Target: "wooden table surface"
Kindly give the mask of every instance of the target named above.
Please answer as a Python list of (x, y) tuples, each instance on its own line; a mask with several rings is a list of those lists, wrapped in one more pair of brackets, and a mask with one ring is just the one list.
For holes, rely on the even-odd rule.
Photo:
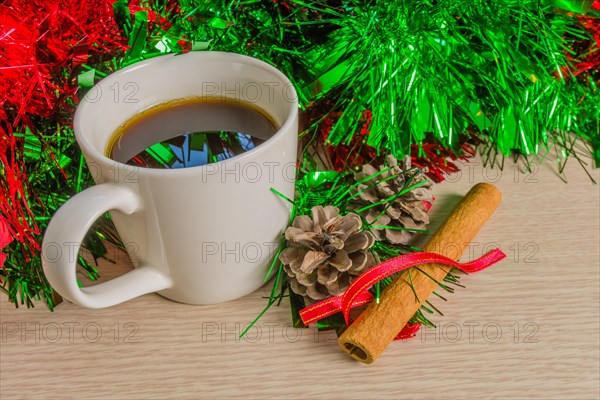
[[(556, 167), (547, 162), (526, 173), (507, 162), (503, 171), (482, 168), (480, 159), (474, 159), (451, 179), (433, 188), (437, 199), (432, 210), (432, 229), (439, 225), (459, 198), (477, 181), (495, 182), (504, 193), (503, 203), (462, 259), (467, 260), (499, 245), (509, 257), (487, 271), (463, 277), (465, 287), (448, 296), (448, 301), (434, 300), (445, 316), (433, 316), (438, 328), (421, 331), (413, 340), (392, 343), (375, 365), (364, 365), (349, 358), (338, 347), (335, 335), (310, 329), (298, 330), (291, 328), (288, 304), (270, 310), (242, 340), (238, 338), (240, 331), (262, 310), (269, 285), (237, 301), (211, 306), (180, 305), (152, 293), (109, 309), (91, 310), (64, 302), (52, 314), (42, 303), (33, 309), (16, 308), (1, 295), (0, 398), (178, 398), (394, 398), (488, 398), (599, 399), (600, 209), (599, 185), (594, 185), (573, 157), (565, 169), (567, 184), (556, 175)], [(105, 279), (130, 269), (124, 256), (116, 254), (118, 265), (100, 264)], [(590, 171), (596, 181), (600, 181), (599, 170)]]

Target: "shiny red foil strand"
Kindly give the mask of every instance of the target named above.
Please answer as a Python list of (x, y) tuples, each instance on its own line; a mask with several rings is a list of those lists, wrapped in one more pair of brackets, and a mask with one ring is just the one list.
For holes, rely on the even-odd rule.
[[(352, 137), (350, 143), (333, 146), (326, 142), (334, 123), (341, 113), (332, 113), (321, 123), (319, 136), (325, 144), (325, 149), (334, 169), (338, 171), (359, 170), (363, 165), (368, 163), (378, 167), (384, 162), (384, 158), (378, 154), (376, 149), (366, 144), (369, 133), (369, 127), (372, 120), (372, 114), (368, 110), (363, 113), (360, 131)], [(425, 142), (420, 146), (415, 144), (411, 146), (411, 161), (412, 165), (426, 170), (429, 178), (438, 183), (444, 180), (446, 175), (457, 172), (461, 169), (455, 161), (468, 159), (475, 155), (474, 147), (465, 141), (473, 135), (469, 135), (464, 138), (463, 142), (459, 145), (462, 151), (460, 155), (452, 150), (435, 143)]]
[(171, 28), (172, 24), (169, 20), (162, 15), (147, 7), (140, 6), (139, 1), (132, 1), (129, 5), (129, 11), (132, 16), (139, 11), (146, 11), (148, 15), (148, 22), (151, 24), (156, 24), (159, 28), (165, 32)]
[[(600, 77), (600, 18), (583, 15), (577, 15), (576, 17), (580, 22), (582, 26), (592, 34), (592, 40), (578, 40), (573, 47), (574, 54), (568, 52), (566, 57), (571, 61), (574, 68), (566, 66), (561, 67), (563, 72), (567, 77), (571, 74), (574, 76), (584, 75), (587, 73), (595, 74), (594, 79), (599, 81)], [(591, 8), (593, 10), (600, 10), (600, 0), (595, 0)], [(558, 73), (554, 74), (558, 77)]]
[[(31, 249), (40, 250), (39, 236), (40, 230), (36, 223), (28, 201), (28, 192), (25, 187), (29, 179), (21, 161), (16, 157), (23, 150), (19, 148), (16, 137), (12, 133), (12, 126), (0, 123), (0, 160), (4, 169), (4, 176), (0, 175), (0, 214), (3, 218), (4, 228), (15, 240), (25, 244)], [(4, 110), (0, 110), (1, 115)]]
[(429, 143), (425, 142), (420, 145), (411, 145), (411, 159), (412, 165), (426, 170), (428, 177), (432, 180), (437, 183), (444, 181), (446, 175), (458, 172), (461, 168), (455, 161), (463, 160), (467, 160), (475, 155), (474, 147), (470, 144), (466, 143), (459, 144), (463, 154), (459, 155), (455, 152), (436, 143)]
[(102, 54), (114, 56), (125, 50), (127, 40), (121, 34), (115, 22), (111, 3), (104, 0), (10, 0), (0, 6), (0, 105), (11, 111), (12, 125), (17, 127), (26, 114), (29, 118), (35, 116), (52, 118), (61, 121), (69, 118), (73, 108), (73, 102), (68, 101), (75, 96), (77, 89), (77, 76), (81, 69), (81, 64), (88, 62), (91, 56)]
[[(142, 5), (140, 0), (130, 0), (128, 6), (129, 12), (131, 17), (134, 18), (135, 13), (139, 11), (146, 11), (149, 25), (149, 32), (152, 32), (154, 28), (159, 28), (164, 34), (174, 25), (169, 18), (174, 18), (181, 13), (179, 1), (177, 0), (166, 0), (161, 6), (161, 11), (160, 13), (147, 6), (149, 2), (143, 2), (147, 5)], [(193, 20), (193, 16), (189, 16), (187, 20), (191, 21)], [(190, 48), (191, 48), (192, 43), (188, 41)], [(117, 0), (111, 0), (112, 4)]]
[[(366, 144), (367, 139), (369, 132), (369, 127), (372, 120), (372, 115), (370, 110), (365, 110), (363, 114), (360, 131), (356, 133), (348, 144), (339, 144), (334, 146), (328, 143), (327, 139), (335, 122), (342, 114), (338, 112), (332, 112), (320, 125), (319, 131), (321, 140), (325, 143), (325, 149), (334, 169), (340, 172), (350, 170), (358, 171), (364, 164), (373, 164), (377, 165), (381, 164), (382, 158), (378, 156), (376, 149)], [(380, 162), (374, 162), (379, 158)]]
[[(17, 240), (33, 250), (40, 250), (39, 229), (32, 214), (29, 204), (36, 201), (42, 203), (27, 187), (28, 177), (37, 171), (28, 171), (23, 156), (23, 137), (14, 137), (13, 132), (24, 133), (27, 127), (32, 134), (38, 137), (44, 149), (45, 140), (38, 132), (38, 128), (47, 135), (47, 124), (54, 126), (58, 124), (70, 125), (72, 112), (77, 101), (77, 75), (82, 72), (82, 64), (96, 64), (100, 61), (118, 56), (126, 50), (127, 39), (121, 34), (115, 20), (111, 1), (101, 0), (10, 0), (0, 4), (0, 156), (4, 173), (0, 182), (0, 208), (9, 232)], [(49, 153), (50, 161), (56, 163), (57, 155)], [(59, 167), (60, 173), (67, 179), (65, 172)]]
[[(7, 246), (7, 245), (13, 241), (13, 238), (9, 231), (8, 224), (5, 219), (1, 214), (0, 217), (0, 268), (4, 268), (4, 263), (6, 259), (6, 254), (1, 251)], [(1, 278), (0, 283), (2, 283)]]
[[(587, 49), (583, 49), (584, 53), (587, 53), (587, 57), (574, 65), (576, 70), (573, 75), (577, 75), (587, 71), (594, 71), (598, 74), (600, 74), (600, 18), (597, 18), (584, 16), (579, 18), (583, 27), (591, 33), (594, 39), (594, 40)], [(600, 10), (600, 0), (596, 0), (592, 6), (592, 10)], [(600, 79), (600, 76), (596, 76), (596, 79)]]

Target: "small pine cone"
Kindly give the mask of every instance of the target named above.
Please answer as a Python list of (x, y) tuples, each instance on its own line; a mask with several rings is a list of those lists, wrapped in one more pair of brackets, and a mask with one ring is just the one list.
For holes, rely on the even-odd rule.
[(340, 217), (338, 208), (331, 206), (317, 206), (312, 208), (313, 219), (306, 215), (297, 216), (290, 227), (285, 232), (287, 247), (281, 252), (279, 257), (289, 278), (290, 286), (293, 292), (316, 301), (343, 293), (349, 285), (352, 279), (366, 269), (374, 264), (374, 257), (368, 250), (374, 243), (374, 236), (369, 232), (361, 230), (362, 224), (361, 218), (357, 214), (351, 213)]
[[(425, 202), (432, 202), (431, 188), (432, 184), (426, 177), (423, 170), (417, 169), (406, 171), (401, 168), (394, 157), (390, 155), (387, 160), (387, 165), (381, 165), (381, 170), (391, 167), (388, 171), (358, 186), (359, 195), (350, 207), (357, 210), (367, 205), (377, 203), (394, 196), (405, 188), (405, 185), (412, 186), (425, 180), (426, 183), (397, 198), (391, 203), (384, 203), (361, 212), (361, 216), (371, 225), (396, 227), (421, 230), (425, 228), (429, 221)], [(371, 228), (377, 240), (385, 240), (393, 244), (408, 244), (414, 235), (414, 231), (401, 230), (390, 228)], [(363, 165), (362, 171), (355, 174), (355, 178), (357, 182), (379, 172), (369, 164)], [(409, 164), (405, 169), (410, 168)]]

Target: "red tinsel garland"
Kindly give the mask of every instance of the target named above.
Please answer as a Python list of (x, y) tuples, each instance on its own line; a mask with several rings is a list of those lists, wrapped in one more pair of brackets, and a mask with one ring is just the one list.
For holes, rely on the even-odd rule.
[[(110, 59), (126, 50), (126, 40), (116, 24), (111, 2), (104, 0), (10, 0), (0, 5), (0, 158), (4, 171), (0, 187), (0, 211), (4, 217), (3, 223), (14, 238), (29, 248), (39, 250), (39, 229), (29, 206), (30, 202), (41, 202), (29, 187), (29, 176), (37, 171), (27, 171), (23, 158), (24, 150), (24, 133), (35, 134), (43, 148), (47, 140), (41, 133), (46, 133), (47, 123), (69, 125), (71, 116), (77, 101), (78, 75), (82, 70), (82, 64), (100, 62), (103, 57)], [(50, 161), (58, 165), (57, 158), (61, 155), (50, 153)]]
[(21, 123), (33, 130), (36, 126), (30, 122), (33, 116), (47, 117), (69, 116), (74, 105), (73, 98), (77, 89), (77, 76), (81, 65), (87, 62), (92, 54), (107, 54), (113, 56), (126, 49), (124, 38), (115, 23), (111, 4), (104, 0), (52, 0), (48, 1), (34, 0), (12, 0), (0, 6), (0, 25), (3, 29), (0, 33), (0, 106), (14, 110), (12, 125), (16, 127)]

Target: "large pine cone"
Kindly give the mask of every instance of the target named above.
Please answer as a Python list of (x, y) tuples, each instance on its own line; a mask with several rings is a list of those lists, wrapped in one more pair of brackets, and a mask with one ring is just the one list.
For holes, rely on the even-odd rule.
[[(356, 201), (350, 207), (357, 210), (367, 205), (377, 203), (395, 196), (404, 189), (426, 180), (423, 185), (408, 192), (398, 197), (392, 202), (386, 202), (363, 211), (361, 215), (368, 223), (377, 226), (387, 226), (391, 228), (372, 228), (371, 230), (378, 240), (385, 240), (393, 244), (408, 244), (415, 232), (408, 230), (394, 229), (394, 227), (420, 230), (424, 229), (429, 222), (425, 202), (432, 202), (431, 188), (432, 184), (426, 177), (423, 170), (417, 169), (406, 171), (401, 168), (395, 158), (390, 155), (387, 160), (387, 165), (381, 165), (381, 170), (391, 167), (388, 171), (358, 186), (359, 195)], [(360, 181), (379, 172), (371, 164), (364, 164), (361, 172), (355, 173), (355, 181)]]
[(285, 236), (288, 246), (281, 252), (279, 257), (289, 278), (291, 289), (296, 293), (316, 301), (332, 296), (341, 294), (347, 289), (353, 276), (359, 275), (362, 271), (374, 264), (374, 258), (368, 250), (374, 243), (374, 236), (369, 232), (361, 230), (362, 224), (361, 218), (356, 214), (352, 213), (339, 217), (339, 210), (332, 206), (317, 206), (312, 208), (313, 219), (306, 215), (296, 217), (291, 226), (286, 229)]

